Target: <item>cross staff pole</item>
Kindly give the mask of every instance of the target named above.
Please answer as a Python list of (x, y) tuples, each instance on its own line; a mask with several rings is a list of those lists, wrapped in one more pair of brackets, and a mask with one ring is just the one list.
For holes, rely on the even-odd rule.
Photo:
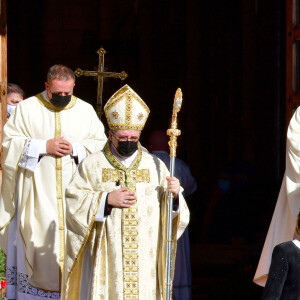
[(96, 111), (99, 118), (101, 119), (102, 111), (102, 99), (103, 85), (103, 81), (104, 77), (107, 78), (119, 78), (123, 80), (129, 76), (123, 71), (119, 73), (113, 72), (104, 72), (104, 56), (106, 52), (103, 48), (101, 48), (96, 52), (99, 54), (99, 58), (98, 67), (97, 71), (89, 71), (78, 68), (74, 72), (77, 77), (84, 76), (88, 76), (97, 77), (98, 81), (97, 90), (97, 96)]
[[(168, 142), (170, 149), (170, 176), (173, 177), (175, 173), (175, 162), (177, 142), (177, 138), (182, 132), (177, 128), (177, 115), (180, 110), (182, 103), (182, 93), (180, 88), (178, 88), (175, 94), (173, 106), (173, 111), (172, 115), (171, 128), (167, 130), (167, 135), (170, 136), (170, 141)], [(172, 257), (171, 259), (172, 251), (172, 221), (173, 199), (173, 193), (168, 193), (168, 214), (167, 249), (167, 269), (166, 296), (166, 300), (171, 300), (171, 290), (172, 286), (171, 277), (171, 265)]]

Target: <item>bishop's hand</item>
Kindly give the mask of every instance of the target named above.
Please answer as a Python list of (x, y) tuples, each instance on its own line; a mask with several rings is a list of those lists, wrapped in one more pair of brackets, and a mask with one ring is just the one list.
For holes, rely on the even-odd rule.
[(46, 146), (46, 150), (48, 154), (51, 154), (60, 157), (67, 155), (72, 153), (73, 149), (72, 144), (66, 140), (62, 137), (57, 137), (47, 141)]
[(136, 203), (136, 197), (135, 192), (127, 191), (129, 190), (125, 187), (118, 189), (108, 194), (107, 203), (113, 207), (120, 208), (128, 208), (132, 205)]
[(180, 189), (180, 184), (179, 180), (175, 177), (168, 177), (170, 176), (166, 177), (168, 183), (167, 190), (168, 192), (172, 192), (173, 193), (173, 197), (176, 198), (179, 193)]

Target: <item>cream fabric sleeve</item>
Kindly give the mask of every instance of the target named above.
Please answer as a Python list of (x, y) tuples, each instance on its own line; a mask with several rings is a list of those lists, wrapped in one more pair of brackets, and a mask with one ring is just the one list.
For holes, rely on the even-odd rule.
[(40, 156), (45, 154), (47, 153), (46, 148), (46, 140), (32, 139), (28, 139), (25, 146), (25, 149), (21, 158), (21, 160), (19, 164), (19, 167), (34, 172), (39, 163), (40, 159)]

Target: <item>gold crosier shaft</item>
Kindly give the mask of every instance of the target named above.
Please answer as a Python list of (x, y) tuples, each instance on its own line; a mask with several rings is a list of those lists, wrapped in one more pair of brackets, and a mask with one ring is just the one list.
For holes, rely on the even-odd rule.
[(101, 119), (102, 111), (102, 101), (103, 83), (103, 79), (106, 78), (119, 78), (122, 80), (126, 79), (129, 76), (123, 71), (119, 73), (111, 72), (104, 72), (104, 56), (106, 52), (103, 48), (101, 48), (96, 52), (99, 54), (99, 58), (98, 67), (97, 71), (89, 71), (78, 68), (74, 72), (77, 77), (84, 76), (88, 76), (97, 77), (98, 81), (97, 90), (97, 96), (96, 111), (99, 118)]
[[(168, 142), (170, 149), (170, 176), (173, 177), (175, 172), (175, 162), (177, 142), (177, 137), (182, 133), (177, 127), (177, 115), (180, 110), (182, 103), (182, 93), (180, 88), (178, 88), (175, 94), (173, 106), (173, 111), (172, 115), (171, 128), (167, 130), (167, 135), (170, 136), (170, 141)], [(166, 293), (166, 300), (171, 300), (172, 283), (171, 281), (172, 249), (172, 221), (173, 199), (173, 193), (168, 193), (168, 217), (167, 240), (167, 270)]]

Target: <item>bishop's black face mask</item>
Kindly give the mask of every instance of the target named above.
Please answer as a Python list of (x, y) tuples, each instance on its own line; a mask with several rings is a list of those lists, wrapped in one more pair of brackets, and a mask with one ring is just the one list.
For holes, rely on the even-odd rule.
[(138, 142), (128, 141), (118, 141), (117, 152), (121, 155), (125, 157), (128, 157), (132, 155), (138, 148), (137, 143), (138, 145)]
[(54, 93), (53, 95), (52, 93), (52, 98), (50, 100), (51, 103), (55, 106), (59, 108), (62, 108), (68, 105), (71, 100), (71, 95), (62, 96)]

